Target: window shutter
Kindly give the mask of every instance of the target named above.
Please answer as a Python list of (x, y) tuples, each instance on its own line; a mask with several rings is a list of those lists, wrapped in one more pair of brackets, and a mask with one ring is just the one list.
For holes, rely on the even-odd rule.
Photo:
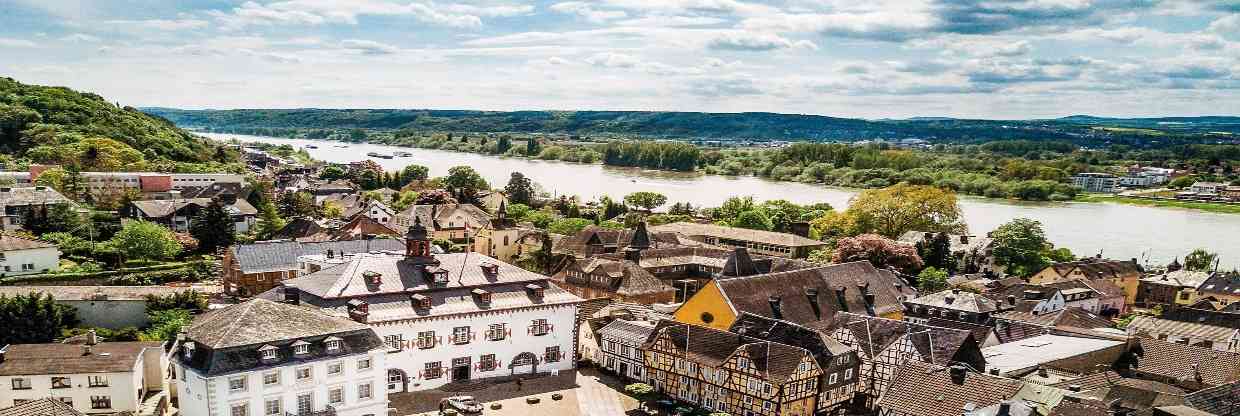
[(549, 333), (554, 331), (554, 325), (552, 324), (548, 324), (547, 328), (547, 332)]
[(504, 331), (505, 336), (511, 336), (511, 328), (505, 328)]
[(469, 332), (469, 337), (471, 341), (477, 340), (476, 339), (476, 333), (471, 330), (470, 334)]
[(533, 326), (529, 326), (531, 327), (527, 327), (527, 335), (529, 335), (533, 334)]

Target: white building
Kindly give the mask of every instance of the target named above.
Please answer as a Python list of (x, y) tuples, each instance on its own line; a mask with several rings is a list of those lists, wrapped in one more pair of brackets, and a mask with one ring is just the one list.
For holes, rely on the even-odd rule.
[(49, 397), (55, 398), (85, 414), (112, 414), (120, 412), (137, 412), (141, 403), (154, 397), (157, 402), (168, 384), (164, 376), (167, 365), (162, 342), (113, 342), (95, 343), (89, 336), (86, 344), (16, 344), (0, 348), (0, 408)]
[(1221, 189), (1226, 187), (1227, 184), (1215, 182), (1203, 182), (1199, 181), (1194, 183), (1190, 186), (1189, 191), (1200, 194), (1218, 194)]
[(378, 336), (368, 327), (345, 318), (334, 317), (313, 309), (259, 299), (252, 300), (200, 316), (188, 328), (176, 351), (173, 361), (176, 374), (180, 414), (187, 416), (283, 416), (287, 413), (303, 416), (387, 416), (388, 401), (384, 382), (386, 353)]
[(599, 355), (598, 359), (601, 366), (618, 375), (632, 381), (641, 382), (647, 382), (644, 362), (645, 350), (643, 346), (653, 333), (656, 327), (654, 323), (643, 321), (630, 321), (617, 319), (598, 330), (599, 342)]
[(311, 306), (331, 314), (369, 324), (390, 349), (387, 360), (389, 392), (432, 389), (450, 383), (493, 377), (572, 370), (575, 365), (576, 319), (581, 299), (549, 283), (548, 278), (476, 253), (432, 254), (428, 230), (416, 221), (407, 234), (405, 255), (390, 253), (358, 253), (339, 265), (286, 281), (259, 297)]
[(57, 246), (47, 243), (3, 234), (0, 238), (0, 276), (8, 276), (28, 274), (45, 273), (58, 270), (60, 252)]
[(1073, 185), (1082, 188), (1087, 192), (1102, 193), (1112, 193), (1116, 191), (1116, 187), (1120, 182), (1119, 178), (1114, 175), (1106, 173), (1080, 173), (1071, 178)]

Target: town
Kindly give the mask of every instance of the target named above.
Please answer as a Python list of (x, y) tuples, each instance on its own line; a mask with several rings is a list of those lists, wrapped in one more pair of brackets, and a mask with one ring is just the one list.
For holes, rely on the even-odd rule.
[[(1048, 241), (1039, 222), (1019, 218), (984, 234), (969, 234), (950, 191), (905, 184), (864, 192), (846, 209), (735, 197), (718, 208), (694, 207), (650, 191), (595, 201), (551, 196), (517, 171), (503, 187), (493, 187), (466, 165), (434, 178), (418, 164), (390, 173), (371, 161), (337, 164), (277, 155), (270, 146), (234, 145), (247, 173), (92, 172), (31, 163), (26, 171), (0, 172), (3, 220), (0, 320), (9, 323), (0, 333), (0, 415), (364, 416), (437, 414), (860, 415), (1232, 415), (1240, 374), (1240, 273), (1220, 269), (1218, 256), (1202, 248), (1165, 264), (1075, 254)], [(115, 206), (115, 219), (87, 206)]]

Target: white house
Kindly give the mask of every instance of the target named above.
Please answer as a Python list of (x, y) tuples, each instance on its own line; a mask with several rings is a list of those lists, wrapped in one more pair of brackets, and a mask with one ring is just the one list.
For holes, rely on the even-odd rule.
[(617, 319), (598, 330), (600, 344), (598, 353), (601, 366), (620, 376), (633, 381), (646, 382), (644, 358), (645, 350), (643, 346), (653, 333), (656, 327), (654, 323), (643, 321), (630, 321)]
[(51, 272), (58, 270), (60, 252), (57, 246), (49, 243), (7, 235), (1, 235), (0, 240), (0, 276), (8, 276)]
[(164, 392), (168, 382), (164, 376), (167, 367), (162, 342), (111, 342), (97, 343), (90, 335), (86, 344), (16, 344), (0, 348), (0, 408), (45, 398), (53, 397), (85, 414), (112, 414), (120, 412), (137, 412), (142, 401)]
[(1227, 186), (1224, 183), (1199, 181), (1194, 183), (1190, 186), (1189, 191), (1200, 194), (1218, 194), (1220, 190)]
[(331, 316), (314, 309), (260, 299), (251, 300), (200, 316), (187, 329), (176, 350), (173, 364), (176, 374), (180, 414), (187, 416), (281, 416), (288, 414), (303, 416), (387, 416), (388, 401), (384, 382), (386, 353), (377, 334), (367, 326), (345, 318)]
[(1120, 183), (1120, 179), (1114, 175), (1106, 173), (1079, 173), (1071, 178), (1073, 185), (1081, 188), (1087, 192), (1104, 193), (1112, 193), (1116, 191), (1116, 186)]
[(290, 280), (259, 297), (316, 307), (324, 312), (369, 324), (388, 347), (388, 390), (393, 391), (426, 390), (446, 384), (484, 378), (572, 370), (575, 365), (576, 322), (580, 298), (549, 283), (546, 277), (477, 253), (432, 254), (428, 230), (417, 220), (406, 236), (406, 253), (361, 253), (350, 255), (347, 262)]

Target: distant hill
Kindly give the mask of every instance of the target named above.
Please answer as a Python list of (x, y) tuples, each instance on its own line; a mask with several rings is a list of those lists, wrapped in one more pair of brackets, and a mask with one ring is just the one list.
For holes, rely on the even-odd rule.
[(84, 169), (138, 169), (150, 167), (197, 169), (204, 166), (192, 167), (181, 164), (208, 162), (232, 162), (236, 157), (220, 151), (214, 143), (181, 129), (166, 119), (150, 115), (132, 107), (120, 107), (93, 93), (80, 92), (67, 88), (24, 84), (9, 78), (0, 78), (0, 152), (42, 163), (75, 164)]
[[(147, 112), (170, 120), (183, 127), (239, 132), (270, 130), (278, 134), (315, 129), (344, 129), (481, 132), (546, 133), (588, 136), (631, 136), (690, 139), (835, 140), (921, 138), (939, 142), (979, 142), (1008, 139), (1049, 139), (1079, 142), (1148, 141), (1149, 135), (1093, 128), (1107, 123), (1109, 119), (1073, 117), (1056, 120), (973, 120), (942, 117), (927, 117), (899, 120), (869, 120), (798, 114), (611, 111), (525, 111), (503, 112), (459, 110), (373, 109), (275, 109), (185, 110), (162, 108), (145, 108)], [(1208, 118), (1195, 122), (1166, 129), (1168, 140), (1208, 141), (1213, 139), (1199, 135), (1209, 132), (1226, 131), (1240, 133), (1240, 118)], [(1115, 119), (1115, 127), (1127, 127), (1128, 119)], [(1158, 121), (1146, 123), (1158, 127)]]

